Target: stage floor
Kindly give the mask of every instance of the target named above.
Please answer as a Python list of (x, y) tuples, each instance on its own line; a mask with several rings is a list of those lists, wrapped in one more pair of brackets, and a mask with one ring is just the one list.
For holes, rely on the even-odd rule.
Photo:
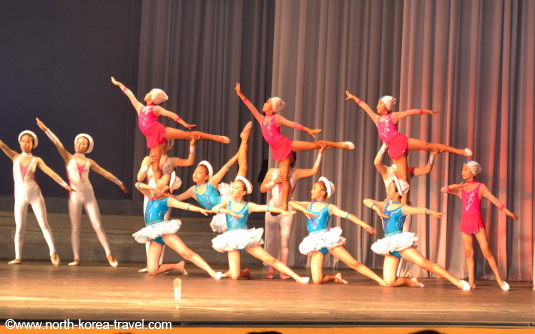
[[(173, 321), (173, 327), (186, 326), (218, 327), (223, 326), (302, 326), (306, 327), (323, 326), (438, 327), (436, 326), (535, 328), (535, 292), (531, 282), (511, 282), (511, 291), (501, 291), (495, 281), (478, 281), (476, 291), (461, 291), (443, 279), (422, 279), (427, 288), (383, 288), (353, 271), (346, 269), (339, 270), (351, 284), (299, 284), (292, 280), (262, 279), (268, 269), (264, 267), (251, 268), (254, 279), (234, 281), (229, 279), (214, 280), (192, 264), (187, 265), (190, 276), (182, 276), (177, 272), (156, 276), (138, 273), (139, 266), (131, 265), (115, 268), (102, 264), (70, 267), (63, 263), (57, 268), (46, 262), (25, 262), (21, 265), (0, 264), (0, 322), (10, 319), (52, 320), (57, 321), (69, 320), (77, 323), (81, 319), (85, 321)], [(172, 282), (177, 277), (182, 278), (182, 301), (179, 310), (174, 307)], [(296, 269), (300, 275), (306, 275), (308, 269)], [(333, 270), (327, 269), (324, 273), (335, 274)]]

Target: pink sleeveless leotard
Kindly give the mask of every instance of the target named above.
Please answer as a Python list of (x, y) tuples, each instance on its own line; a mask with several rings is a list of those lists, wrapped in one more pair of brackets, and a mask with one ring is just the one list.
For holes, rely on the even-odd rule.
[(473, 190), (469, 191), (465, 191), (461, 188), (462, 209), (462, 213), (460, 226), (460, 230), (462, 233), (471, 234), (475, 233), (485, 226), (481, 214), (481, 199), (479, 195), (479, 191), (481, 184), (480, 182)]
[(389, 151), (389, 157), (392, 159), (396, 159), (408, 152), (408, 138), (397, 131), (397, 125), (393, 123), (392, 118), (389, 113), (383, 121), (383, 115), (380, 116), (377, 123), (378, 133), (382, 141), (388, 145)]
[(157, 121), (158, 116), (153, 113), (155, 105), (148, 105), (141, 108), (138, 117), (138, 125), (141, 131), (146, 138), (148, 148), (151, 148), (157, 145), (165, 143), (165, 132), (166, 128), (162, 124)]
[(263, 123), (266, 117), (264, 116), (261, 123), (263, 137), (270, 146), (272, 150), (272, 156), (275, 161), (280, 161), (289, 156), (292, 152), (292, 140), (288, 138), (283, 136), (280, 132), (280, 126), (276, 126), (275, 120), (277, 115), (275, 115), (269, 119), (267, 123)]

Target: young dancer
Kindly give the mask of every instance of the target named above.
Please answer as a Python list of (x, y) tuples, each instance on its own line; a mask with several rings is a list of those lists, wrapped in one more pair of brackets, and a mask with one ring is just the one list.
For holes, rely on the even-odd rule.
[(161, 173), (158, 164), (162, 155), (163, 145), (166, 139), (190, 139), (190, 136), (197, 136), (201, 139), (208, 139), (227, 144), (231, 142), (228, 137), (213, 135), (197, 131), (188, 132), (164, 126), (156, 120), (161, 115), (169, 118), (189, 129), (196, 126), (188, 124), (177, 115), (158, 105), (165, 102), (169, 99), (163, 90), (155, 88), (145, 95), (144, 101), (148, 104), (145, 106), (137, 100), (133, 93), (121, 83), (117, 81), (112, 77), (111, 80), (113, 84), (117, 86), (127, 95), (138, 114), (138, 124), (141, 131), (145, 136), (147, 141), (147, 147), (151, 149), (151, 155), (155, 155), (156, 159), (152, 165), (153, 172), (157, 179), (161, 178)]
[(71, 266), (78, 266), (80, 263), (80, 238), (82, 207), (84, 208), (102, 246), (106, 252), (106, 256), (111, 266), (117, 267), (118, 263), (111, 251), (106, 234), (102, 226), (99, 208), (94, 193), (93, 188), (89, 180), (89, 171), (90, 169), (104, 177), (119, 186), (124, 193), (128, 193), (128, 191), (122, 182), (112, 174), (101, 167), (94, 161), (85, 157), (85, 153), (91, 153), (94, 147), (94, 142), (91, 136), (83, 133), (77, 135), (74, 141), (74, 155), (68, 152), (58, 138), (50, 131), (48, 127), (38, 119), (36, 119), (38, 127), (44, 131), (56, 147), (59, 153), (65, 162), (68, 179), (71, 186), (76, 192), (69, 192), (69, 198), (68, 205), (71, 224), (71, 241), (74, 257), (74, 261), (68, 264)]
[(237, 176), (231, 188), (230, 194), (231, 200), (223, 202), (212, 209), (212, 211), (226, 214), (227, 220), (227, 231), (212, 240), (213, 248), (222, 253), (227, 252), (229, 261), (229, 270), (227, 275), (236, 280), (240, 278), (252, 278), (248, 269), (240, 271), (240, 252), (245, 251), (268, 265), (272, 266), (279, 271), (293, 278), (300, 283), (308, 283), (310, 277), (302, 277), (298, 275), (285, 265), (267, 253), (261, 246), (264, 242), (261, 238), (263, 233), (263, 229), (248, 229), (247, 224), (248, 215), (252, 212), (269, 212), (271, 211), (288, 215), (296, 213), (294, 212), (289, 212), (265, 205), (258, 205), (254, 203), (244, 201), (244, 196), (252, 192), (252, 185), (247, 179), (241, 176)]
[(391, 182), (386, 191), (387, 199), (391, 201), (390, 203), (368, 199), (363, 200), (364, 205), (374, 210), (383, 220), (383, 226), (385, 238), (379, 240), (371, 246), (372, 250), (376, 253), (385, 256), (383, 268), (383, 276), (386, 286), (391, 287), (403, 286), (420, 287), (425, 287), (415, 278), (410, 279), (402, 277), (397, 277), (397, 271), (400, 260), (402, 258), (415, 264), (422, 268), (448, 280), (457, 287), (464, 290), (470, 290), (470, 286), (466, 281), (456, 279), (443, 267), (426, 259), (422, 254), (417, 251), (413, 244), (419, 239), (414, 233), (408, 232), (402, 232), (404, 220), (406, 216), (415, 214), (432, 215), (439, 219), (445, 212), (441, 213), (421, 207), (410, 207), (401, 203), (402, 193), (399, 191), (400, 185), (394, 181)]
[[(195, 170), (192, 177), (196, 185), (191, 187), (183, 193), (175, 197), (178, 201), (185, 201), (186, 199), (193, 198), (204, 208), (209, 210), (220, 203), (229, 199), (229, 192), (232, 185), (220, 182), (233, 165), (238, 161), (239, 169), (237, 175), (242, 177), (246, 177), (248, 168), (247, 155), (247, 144), (252, 127), (252, 122), (248, 122), (240, 135), (241, 139), (241, 143), (237, 154), (233, 157), (214, 175), (212, 165), (207, 161), (201, 161)], [(227, 228), (226, 214), (215, 214), (210, 225), (214, 232), (224, 232)]]
[(485, 197), (507, 215), (517, 221), (519, 217), (506, 208), (488, 189), (485, 185), (476, 181), (476, 177), (482, 170), (480, 164), (475, 161), (468, 161), (463, 164), (462, 175), (464, 182), (443, 187), (441, 192), (459, 196), (462, 201), (462, 213), (460, 227), (468, 272), (468, 278), (470, 286), (474, 289), (476, 288), (474, 275), (475, 269), (473, 244), (474, 236), (479, 244), (482, 252), (489, 264), (496, 277), (498, 283), (502, 290), (509, 291), (509, 285), (502, 278), (496, 261), (490, 249), (484, 224), (481, 213), (481, 199)]
[(334, 184), (324, 177), (320, 177), (311, 190), (311, 198), (314, 202), (299, 202), (290, 200), (289, 205), (293, 208), (306, 214), (308, 218), (306, 223), (309, 234), (299, 245), (299, 251), (305, 255), (311, 255), (311, 267), (312, 279), (315, 284), (330, 282), (347, 284), (348, 282), (342, 278), (341, 272), (334, 276), (328, 275), (324, 275), (322, 271), (325, 254), (330, 253), (330, 254), (361, 274), (377, 282), (382, 286), (386, 285), (383, 280), (366, 266), (355, 259), (351, 255), (343, 246), (346, 244), (346, 239), (341, 236), (342, 230), (338, 227), (328, 229), (329, 222), (332, 215), (338, 216), (349, 220), (353, 223), (362, 227), (370, 234), (377, 234), (376, 230), (356, 217), (351, 213), (343, 211), (334, 205), (325, 203), (325, 200), (333, 195), (335, 191)]
[[(170, 188), (170, 193), (179, 188), (182, 183), (181, 179), (176, 176), (174, 169), (179, 166), (184, 167), (192, 166), (195, 159), (195, 146), (196, 142), (199, 138), (195, 136), (191, 136), (190, 143), (190, 151), (188, 159), (173, 158), (169, 158), (167, 154), (174, 144), (174, 139), (167, 139), (163, 146), (163, 154), (160, 160), (160, 168), (164, 176), (165, 175), (171, 175), (169, 186)], [(147, 185), (151, 187), (156, 187), (156, 182), (151, 168), (152, 162), (155, 158), (148, 156), (146, 156), (143, 160), (139, 171), (137, 177), (138, 182), (142, 182), (146, 180)], [(145, 214), (147, 205), (149, 198), (144, 195), (143, 212)], [(172, 210), (170, 207), (163, 220), (170, 220)], [(165, 244), (162, 249), (160, 261), (162, 265), (165, 252)], [(143, 273), (149, 272), (147, 268), (138, 270), (138, 272)], [(146, 250), (148, 256), (149, 243), (146, 243)]]
[[(265, 236), (266, 240), (265, 249), (272, 256), (277, 257), (277, 252), (276, 247), (278, 239), (280, 240), (280, 254), (279, 258), (282, 263), (287, 265), (289, 250), (289, 242), (293, 224), (293, 215), (284, 216), (280, 215), (275, 216), (270, 213), (266, 212), (265, 217)], [(276, 207), (281, 206), (282, 184), (287, 180), (280, 176), (279, 168), (271, 168), (267, 172), (260, 189), (263, 194), (271, 190), (272, 197), (267, 204)], [(319, 151), (316, 161), (312, 169), (293, 169), (296, 159), (296, 152), (293, 152), (290, 158), (290, 169), (288, 175), (289, 182), (291, 187), (290, 192), (290, 198), (296, 187), (297, 183), (300, 179), (312, 176), (318, 173), (321, 162), (322, 154), (326, 147), (325, 143), (321, 143), (322, 147)], [(273, 267), (269, 266), (268, 273), (264, 278), (271, 279), (275, 276)], [(280, 278), (286, 279), (291, 278), (281, 273)]]
[[(416, 109), (400, 112), (392, 113), (393, 106), (397, 103), (397, 100), (391, 96), (384, 96), (379, 99), (377, 106), (377, 113), (374, 112), (366, 103), (350, 93), (346, 90), (347, 100), (354, 100), (360, 107), (364, 109), (377, 126), (379, 135), (382, 141), (387, 144), (389, 151), (389, 156), (397, 166), (400, 179), (408, 183), (407, 166), (407, 158), (408, 150), (420, 150), (433, 151), (437, 148), (440, 152), (444, 151), (464, 156), (472, 156), (472, 152), (469, 148), (462, 149), (458, 149), (442, 144), (427, 143), (421, 140), (406, 137), (398, 132), (397, 128), (397, 124), (400, 119), (410, 116), (422, 114), (429, 114), (434, 116), (439, 112), (430, 110)], [(408, 188), (404, 187), (400, 191), (408, 191)]]
[(159, 198), (169, 192), (169, 184), (170, 176), (166, 175), (156, 182), (156, 187), (154, 188), (140, 182), (136, 183), (136, 188), (144, 195), (150, 197), (144, 217), (145, 219), (146, 227), (133, 234), (135, 240), (141, 243), (150, 243), (147, 259), (148, 274), (155, 275), (172, 270), (178, 270), (187, 275), (184, 261), (174, 264), (159, 264), (163, 245), (166, 245), (176, 252), (182, 257), (191, 262), (208, 273), (213, 279), (220, 279), (222, 275), (221, 272), (216, 272), (197, 254), (188, 248), (176, 233), (182, 224), (179, 220), (164, 220), (164, 216), (170, 207), (196, 212), (200, 212), (206, 216), (211, 211), (200, 208), (196, 206), (178, 201), (173, 198), (167, 197)]
[(289, 197), (290, 187), (288, 180), (288, 176), (290, 168), (291, 153), (297, 151), (302, 151), (319, 149), (324, 145), (327, 147), (334, 147), (353, 150), (355, 146), (350, 142), (331, 142), (323, 140), (316, 142), (308, 142), (292, 140), (283, 136), (280, 132), (280, 126), (282, 125), (307, 132), (315, 139), (315, 134), (321, 132), (321, 129), (310, 129), (297, 123), (287, 120), (279, 114), (285, 109), (285, 104), (283, 100), (278, 97), (270, 97), (263, 106), (262, 111), (266, 114), (263, 117), (254, 106), (245, 96), (241, 91), (240, 83), (236, 83), (235, 90), (238, 96), (249, 109), (262, 128), (263, 137), (270, 146), (273, 159), (278, 162), (278, 166), (280, 175), (285, 180), (282, 184), (281, 201), (279, 208), (286, 210)]
[(37, 167), (68, 191), (73, 191), (73, 189), (45, 164), (42, 159), (32, 155), (32, 150), (38, 146), (38, 140), (36, 135), (32, 131), (26, 130), (20, 133), (18, 138), (21, 150), (20, 154), (10, 149), (4, 142), (0, 140), (0, 147), (4, 152), (13, 162), (13, 175), (15, 188), (14, 195), (15, 199), (14, 208), (14, 216), (16, 224), (16, 230), (14, 239), (15, 251), (15, 259), (7, 263), (10, 264), (20, 264), (22, 261), (22, 249), (24, 241), (24, 235), (28, 205), (31, 205), (44, 237), (49, 247), (51, 262), (55, 265), (60, 264), (60, 259), (56, 252), (52, 232), (47, 220), (47, 216), (45, 203), (39, 187), (35, 179), (35, 173)]

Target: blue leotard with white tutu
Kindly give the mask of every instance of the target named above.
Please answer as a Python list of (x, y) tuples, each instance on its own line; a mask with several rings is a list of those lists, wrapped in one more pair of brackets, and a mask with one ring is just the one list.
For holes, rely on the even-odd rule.
[(311, 203), (308, 208), (308, 211), (314, 214), (319, 217), (307, 218), (306, 225), (309, 233), (314, 232), (325, 229), (327, 229), (330, 219), (331, 215), (329, 213), (329, 205), (327, 205), (318, 211), (313, 211), (313, 203)]
[[(384, 232), (386, 237), (402, 233), (403, 227), (406, 217), (402, 212), (403, 205), (391, 210), (388, 210), (389, 205), (394, 203), (389, 203), (385, 207), (384, 214), (390, 217), (388, 218), (383, 218), (383, 226)], [(401, 258), (399, 251), (394, 251), (389, 253), (395, 256)]]
[(169, 211), (168, 198), (162, 198), (160, 199), (152, 200), (147, 203), (144, 217), (146, 226), (142, 229), (133, 234), (136, 241), (140, 243), (146, 243), (153, 241), (163, 245), (165, 244), (162, 238), (162, 236), (174, 234), (179, 230), (181, 223), (179, 219), (164, 220), (165, 214)]
[[(168, 198), (163, 198), (161, 199), (153, 200), (148, 202), (144, 217), (146, 226), (155, 224), (163, 221), (165, 215), (169, 209), (167, 202)], [(152, 240), (162, 245), (165, 244), (161, 236)]]
[(385, 238), (377, 240), (371, 247), (374, 252), (381, 255), (392, 255), (398, 258), (402, 258), (399, 252), (411, 247), (413, 247), (418, 238), (413, 232), (403, 232), (403, 227), (406, 217), (402, 212), (403, 204), (393, 209), (389, 210), (390, 204), (400, 204), (398, 203), (388, 203), (384, 209), (384, 214), (388, 216), (388, 218), (383, 218), (383, 227), (385, 235)]
[(232, 216), (228, 214), (226, 215), (228, 232), (229, 231), (240, 229), (247, 229), (247, 220), (249, 215), (248, 206), (249, 203), (246, 203), (243, 207), (243, 208), (237, 211), (232, 210), (231, 205), (232, 201), (229, 201), (227, 205), (227, 209), (231, 210), (239, 215), (243, 215), (243, 217), (237, 218)]
[(208, 181), (206, 184), (205, 190), (203, 194), (199, 194), (196, 190), (203, 185), (194, 185), (194, 193), (196, 201), (204, 208), (210, 210), (215, 206), (221, 203), (221, 196), (218, 190)]
[(331, 215), (329, 212), (330, 205), (326, 205), (317, 211), (313, 210), (313, 203), (311, 203), (307, 209), (310, 212), (316, 215), (316, 217), (307, 218), (306, 224), (309, 235), (303, 239), (299, 246), (299, 249), (302, 254), (309, 254), (313, 252), (318, 251), (324, 254), (327, 254), (329, 249), (333, 249), (346, 243), (346, 239), (341, 236), (342, 230), (338, 227), (328, 229)]

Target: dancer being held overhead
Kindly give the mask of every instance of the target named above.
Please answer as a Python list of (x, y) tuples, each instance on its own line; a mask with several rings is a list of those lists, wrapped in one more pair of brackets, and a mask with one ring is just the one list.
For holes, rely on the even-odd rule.
[(221, 272), (215, 272), (201, 257), (186, 246), (176, 233), (180, 228), (181, 224), (180, 220), (164, 220), (166, 212), (172, 207), (184, 210), (203, 213), (205, 216), (212, 211), (203, 209), (193, 205), (181, 202), (169, 197), (162, 197), (169, 192), (169, 187), (170, 175), (165, 175), (156, 182), (156, 187), (152, 187), (140, 182), (136, 183), (136, 188), (144, 195), (149, 197), (149, 201), (147, 205), (147, 209), (144, 216), (146, 227), (133, 234), (136, 241), (140, 243), (150, 243), (147, 259), (148, 274), (155, 275), (176, 269), (187, 275), (184, 261), (174, 264), (159, 264), (163, 245), (166, 245), (185, 259), (191, 262), (208, 273), (213, 278), (220, 279), (222, 275)]
[[(350, 93), (346, 90), (347, 100), (354, 100), (360, 107), (364, 109), (377, 126), (379, 136), (383, 142), (387, 144), (389, 151), (389, 156), (397, 166), (397, 170), (400, 179), (408, 183), (408, 171), (407, 158), (408, 150), (418, 150), (433, 151), (437, 149), (440, 152), (444, 151), (457, 154), (463, 156), (472, 156), (472, 152), (469, 148), (461, 149), (454, 148), (443, 144), (428, 143), (421, 140), (407, 137), (399, 133), (397, 129), (397, 124), (400, 119), (410, 116), (425, 114), (436, 116), (438, 111), (418, 109), (413, 109), (407, 111), (392, 113), (393, 106), (397, 103), (397, 100), (391, 96), (384, 96), (379, 99), (377, 106), (377, 113), (374, 112), (366, 103)], [(409, 190), (404, 186), (400, 191), (405, 192)]]
[(7, 263), (19, 265), (22, 261), (22, 249), (24, 241), (24, 236), (28, 206), (31, 205), (44, 237), (49, 247), (51, 262), (55, 265), (60, 264), (60, 259), (56, 252), (54, 241), (51, 229), (47, 220), (47, 215), (45, 203), (39, 187), (35, 179), (35, 173), (37, 167), (68, 191), (75, 191), (54, 172), (47, 166), (41, 158), (35, 157), (32, 153), (34, 148), (38, 147), (38, 139), (34, 132), (26, 130), (20, 133), (18, 139), (22, 153), (18, 153), (10, 149), (4, 142), (0, 140), (0, 148), (13, 162), (13, 175), (15, 187), (14, 194), (15, 199), (14, 208), (14, 215), (16, 226), (14, 241), (15, 249), (15, 259)]
[(203, 132), (195, 131), (188, 132), (169, 127), (166, 127), (157, 121), (158, 117), (161, 115), (169, 118), (189, 129), (196, 126), (188, 124), (176, 114), (161, 107), (158, 105), (165, 102), (169, 99), (163, 90), (155, 88), (145, 95), (144, 101), (148, 104), (145, 106), (139, 102), (131, 91), (121, 83), (117, 81), (112, 76), (111, 80), (113, 84), (117, 86), (127, 95), (138, 114), (138, 124), (141, 131), (146, 136), (147, 147), (151, 149), (151, 154), (156, 158), (152, 165), (153, 172), (157, 180), (160, 179), (162, 175), (158, 165), (163, 152), (163, 145), (166, 139), (190, 139), (191, 136), (197, 136), (201, 139), (208, 139), (227, 144), (230, 142), (228, 137), (208, 134)]
[(288, 203), (291, 207), (304, 213), (308, 218), (306, 224), (309, 235), (305, 237), (299, 246), (299, 251), (305, 255), (311, 255), (311, 270), (313, 282), (317, 284), (331, 282), (348, 284), (342, 277), (340, 272), (334, 276), (328, 275), (324, 275), (322, 270), (325, 255), (329, 253), (333, 256), (361, 274), (379, 283), (382, 286), (386, 285), (383, 280), (366, 266), (355, 259), (351, 255), (343, 246), (346, 244), (346, 239), (341, 236), (342, 230), (338, 227), (330, 228), (328, 227), (331, 216), (335, 215), (349, 220), (353, 223), (362, 227), (370, 234), (377, 234), (376, 230), (356, 217), (351, 213), (343, 211), (334, 205), (325, 203), (325, 200), (333, 195), (335, 191), (334, 184), (324, 177), (321, 177), (314, 185), (311, 191), (311, 198), (314, 202), (299, 202), (292, 200)]
[(468, 271), (468, 278), (470, 286), (475, 290), (475, 274), (474, 251), (473, 247), (474, 237), (478, 242), (482, 252), (489, 264), (496, 277), (498, 283), (502, 290), (509, 290), (509, 284), (502, 279), (495, 257), (493, 255), (488, 243), (487, 235), (481, 213), (481, 199), (484, 197), (515, 221), (520, 218), (506, 208), (504, 204), (494, 196), (492, 194), (485, 185), (476, 181), (476, 176), (483, 170), (477, 161), (468, 161), (463, 164), (462, 175), (464, 182), (443, 187), (441, 192), (459, 196), (462, 201), (462, 212), (460, 225), (460, 229), (462, 236), (463, 247)]
[(77, 135), (74, 141), (74, 148), (75, 154), (69, 153), (57, 137), (38, 119), (36, 119), (38, 125), (53, 142), (65, 163), (69, 182), (71, 186), (75, 191), (69, 193), (69, 198), (68, 205), (71, 224), (71, 243), (75, 260), (68, 265), (77, 267), (80, 263), (80, 238), (82, 207), (84, 208), (102, 246), (106, 252), (106, 256), (111, 266), (116, 267), (118, 264), (111, 251), (106, 234), (102, 226), (100, 212), (89, 177), (89, 171), (90, 169), (104, 177), (119, 186), (124, 193), (128, 193), (126, 187), (114, 175), (100, 167), (94, 160), (85, 157), (85, 153), (91, 153), (94, 147), (94, 141), (90, 135), (83, 133)]
[[(277, 258), (277, 251), (276, 247), (278, 239), (280, 240), (280, 254), (279, 258), (282, 263), (286, 265), (288, 260), (290, 236), (293, 224), (293, 215), (276, 215), (266, 212), (265, 217), (265, 235), (266, 241), (265, 250), (273, 256)], [(280, 176), (279, 168), (271, 168), (266, 174), (261, 186), (260, 191), (263, 193), (270, 191), (272, 196), (268, 203), (270, 205), (276, 207), (280, 206), (282, 193), (282, 184), (287, 180)], [(290, 169), (288, 175), (288, 180), (291, 186), (290, 193), (291, 197), (300, 179), (312, 176), (318, 173), (323, 152), (326, 148), (325, 143), (320, 143), (323, 145), (318, 154), (315, 164), (312, 169), (293, 169), (297, 155), (294, 151), (290, 157)], [(268, 273), (264, 278), (271, 279), (275, 276), (273, 267), (269, 266)], [(281, 273), (280, 279), (288, 279), (289, 277)], [(292, 210), (290, 207), (288, 211)]]
[(293, 140), (283, 136), (280, 132), (280, 126), (282, 125), (306, 132), (315, 138), (315, 134), (321, 132), (321, 129), (310, 129), (304, 126), (286, 119), (279, 114), (285, 109), (285, 103), (280, 97), (270, 97), (262, 107), (265, 116), (263, 116), (245, 96), (242, 92), (240, 87), (240, 83), (236, 83), (235, 90), (238, 96), (249, 109), (262, 128), (263, 137), (270, 146), (273, 159), (278, 162), (280, 176), (285, 180), (282, 184), (281, 201), (279, 208), (286, 210), (289, 197), (290, 187), (288, 180), (288, 176), (290, 169), (291, 153), (297, 151), (303, 151), (319, 149), (323, 146), (340, 148), (353, 150), (355, 146), (350, 142), (332, 142), (323, 140), (315, 142), (309, 142)]
[(248, 229), (247, 224), (248, 215), (252, 212), (269, 212), (271, 211), (288, 215), (296, 213), (294, 212), (289, 212), (272, 207), (244, 201), (244, 196), (252, 192), (252, 185), (247, 179), (241, 176), (237, 176), (231, 188), (230, 194), (231, 200), (223, 202), (212, 209), (213, 212), (222, 213), (226, 214), (228, 230), (212, 240), (213, 248), (222, 253), (227, 252), (229, 261), (229, 270), (227, 274), (230, 278), (236, 280), (240, 278), (252, 278), (248, 269), (241, 271), (240, 268), (241, 252), (245, 251), (268, 265), (293, 278), (300, 283), (307, 283), (310, 277), (302, 277), (298, 275), (285, 265), (267, 253), (261, 246), (264, 242), (261, 238), (263, 233), (263, 229)]
[(397, 277), (397, 270), (401, 258), (413, 263), (424, 269), (450, 281), (454, 285), (463, 290), (470, 290), (470, 285), (465, 281), (456, 279), (443, 267), (426, 259), (413, 245), (419, 239), (414, 233), (408, 232), (402, 232), (404, 221), (407, 215), (419, 214), (426, 215), (432, 215), (436, 218), (441, 218), (444, 212), (440, 213), (435, 211), (420, 207), (410, 207), (401, 203), (401, 195), (399, 182), (392, 181), (386, 191), (387, 198), (391, 202), (378, 201), (367, 199), (363, 200), (364, 205), (374, 210), (383, 220), (383, 226), (385, 238), (379, 240), (372, 245), (372, 250), (376, 253), (385, 256), (383, 268), (383, 278), (387, 287), (407, 286), (414, 287), (425, 287), (415, 278), (410, 279), (402, 277)]

